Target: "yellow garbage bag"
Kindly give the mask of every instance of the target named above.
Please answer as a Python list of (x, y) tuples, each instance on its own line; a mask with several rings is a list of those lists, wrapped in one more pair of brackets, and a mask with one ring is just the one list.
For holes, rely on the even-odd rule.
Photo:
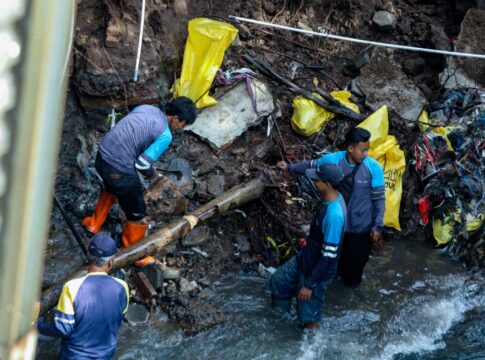
[[(323, 125), (334, 117), (334, 114), (327, 111), (310, 100), (302, 96), (299, 96), (294, 98), (292, 102), (293, 112), (291, 120), (291, 125), (294, 131), (304, 136), (309, 136), (319, 131)], [(319, 95), (314, 93), (313, 95), (323, 100)]]
[[(454, 213), (443, 220), (439, 219), (435, 219), (433, 222), (433, 235), (438, 245), (445, 244), (452, 240), (453, 236), (453, 231), (456, 223), (462, 223), (461, 213), (462, 211), (461, 209), (457, 209)], [(482, 225), (485, 219), (485, 214), (482, 213), (475, 216), (468, 214), (465, 215), (465, 222), (467, 231), (471, 232), (479, 229)]]
[(420, 115), (418, 119), (418, 122), (420, 130), (421, 131), (423, 132), (427, 130), (432, 123), (431, 119), (429, 119), (429, 116), (427, 111), (425, 110), (423, 110)]
[(368, 155), (377, 160), (384, 156), (390, 149), (397, 145), (398, 145), (396, 140), (394, 136), (387, 135), (385, 139), (378, 145), (374, 147), (369, 149)]
[(447, 135), (450, 133), (453, 128), (452, 126), (447, 126), (449, 127), (436, 127), (430, 132), (435, 133), (442, 135), (445, 139), (447, 144), (447, 146), (450, 151), (454, 151), (454, 150), (450, 141)]
[(238, 31), (235, 27), (229, 24), (204, 18), (197, 18), (189, 21), (188, 26), (189, 35), (186, 43), (180, 79), (176, 80), (174, 86), (174, 97), (185, 96), (193, 100), (198, 108), (201, 108), (218, 103), (217, 101), (207, 94), (222, 63), (225, 51), (230, 45), (236, 36)]
[(435, 219), (433, 222), (433, 235), (438, 245), (440, 245), (448, 243), (452, 238), (453, 230), (455, 225), (454, 221), (443, 222), (441, 219)]
[(386, 198), (386, 211), (384, 217), (384, 225), (394, 228), (399, 231), (401, 230), (399, 220), (400, 204), (402, 196), (402, 176), (406, 166), (404, 153), (401, 149), (394, 136), (388, 135), (389, 124), (388, 119), (388, 111), (386, 106), (383, 106), (358, 125), (358, 127), (366, 128), (371, 134), (369, 155), (380, 163), (384, 171)]
[(448, 137), (447, 136), (451, 131), (454, 127), (450, 126), (444, 127), (432, 127), (432, 128), (429, 126), (434, 124), (434, 119), (430, 119), (428, 114), (426, 110), (423, 110), (419, 117), (418, 122), (419, 120), (419, 127), (422, 132), (429, 131), (432, 133), (440, 134), (441, 135), (445, 138), (447, 145), (447, 146), (450, 151), (454, 151), (454, 150)]
[(387, 139), (389, 129), (388, 116), (388, 109), (385, 105), (381, 107), (362, 122), (357, 126), (367, 130), (371, 133), (370, 144), (370, 149), (372, 149), (383, 142)]
[(476, 216), (470, 215), (472, 214), (467, 214), (465, 218), (467, 230), (471, 232), (472, 231), (478, 230), (482, 225), (485, 219), (485, 214), (481, 213)]
[[(308, 99), (302, 96), (298, 96), (292, 100), (293, 113), (291, 123), (293, 130), (304, 136), (309, 136), (319, 131), (325, 123), (334, 118), (335, 114), (319, 106), (311, 100)], [(358, 113), (360, 112), (358, 106), (350, 101), (351, 93), (347, 91), (333, 91), (330, 95), (344, 105)], [(324, 101), (325, 101), (320, 95), (313, 93), (314, 96)]]
[(404, 153), (397, 144), (397, 143), (387, 151), (384, 156), (379, 157), (378, 160), (384, 170), (386, 197), (386, 211), (384, 217), (384, 225), (394, 228), (399, 231), (401, 230), (399, 220), (400, 204), (402, 196), (402, 178), (406, 165)]

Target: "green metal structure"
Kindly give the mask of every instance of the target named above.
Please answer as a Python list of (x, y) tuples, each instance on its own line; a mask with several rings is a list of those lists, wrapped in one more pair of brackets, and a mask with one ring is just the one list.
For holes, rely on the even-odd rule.
[(31, 324), (34, 318), (33, 310), (39, 295), (45, 246), (52, 203), (52, 193), (59, 148), (67, 79), (67, 71), (77, 0), (5, 0), (1, 6), (0, 21), (0, 359), (30, 359), (34, 358), (37, 335)]

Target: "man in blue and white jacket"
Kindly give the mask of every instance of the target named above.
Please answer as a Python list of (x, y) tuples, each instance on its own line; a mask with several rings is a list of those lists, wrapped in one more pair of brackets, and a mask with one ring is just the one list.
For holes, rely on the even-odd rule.
[(299, 320), (303, 323), (305, 328), (312, 329), (319, 327), (322, 305), (325, 289), (337, 273), (339, 252), (344, 232), (346, 220), (346, 207), (342, 195), (335, 189), (344, 177), (342, 170), (335, 164), (324, 164), (314, 169), (307, 169), (305, 175), (314, 181), (315, 187), (322, 197), (322, 201), (313, 219), (307, 245), (295, 256), (287, 262), (270, 277), (269, 286), (272, 294), (273, 306), (289, 312), (291, 308), (291, 301), (294, 295), (297, 299), (297, 310)]
[(383, 221), (385, 210), (385, 187), (383, 170), (379, 163), (367, 155), (370, 143), (370, 132), (362, 128), (357, 127), (346, 133), (346, 142), (347, 150), (325, 155), (319, 159), (290, 164), (283, 161), (278, 162), (277, 165), (280, 169), (289, 171), (298, 174), (304, 174), (308, 168), (315, 168), (323, 164), (335, 164), (341, 168), (345, 176), (344, 182), (350, 183), (351, 192), (347, 200), (348, 216), (348, 223), (346, 228), (339, 268), (343, 281), (350, 286), (355, 286), (361, 284), (363, 271), (368, 260), (373, 243), (380, 244), (383, 228)]
[(88, 268), (85, 276), (71, 280), (64, 284), (52, 323), (43, 319), (38, 321), (37, 328), (42, 335), (61, 338), (61, 348), (59, 359), (64, 360), (79, 360), (94, 359), (105, 360), (112, 359), (116, 350), (118, 333), (121, 326), (123, 315), (127, 312), (129, 301), (129, 289), (126, 282), (117, 278), (107, 275), (114, 263), (114, 256), (118, 251), (115, 241), (107, 234), (99, 233), (93, 237), (88, 247)]
[[(180, 97), (171, 101), (163, 112), (157, 107), (149, 105), (142, 105), (138, 106), (116, 124), (104, 137), (100, 145), (96, 160), (95, 167), (103, 179), (105, 188), (101, 193), (94, 213), (84, 219), (82, 223), (89, 232), (97, 234), (107, 217), (113, 202), (117, 200), (127, 219), (124, 226), (121, 241), (124, 247), (131, 246), (144, 238), (148, 226), (144, 221), (146, 208), (143, 195), (143, 189), (137, 173), (147, 177), (153, 177), (156, 173), (151, 165), (159, 158), (172, 142), (172, 132), (194, 122), (196, 118), (196, 107), (192, 100), (186, 97)], [(135, 264), (142, 266), (152, 262), (153, 258), (147, 257), (140, 260)]]

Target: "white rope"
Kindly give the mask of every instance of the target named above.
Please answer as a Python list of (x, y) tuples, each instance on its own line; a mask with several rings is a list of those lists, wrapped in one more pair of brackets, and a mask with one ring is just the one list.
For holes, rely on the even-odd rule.
[(116, 122), (116, 116), (117, 118), (116, 113), (114, 108), (113, 106), (111, 112), (108, 116), (110, 117), (110, 127), (111, 129), (115, 126)]
[(142, 0), (141, 22), (140, 24), (139, 37), (137, 55), (135, 69), (134, 75), (134, 79), (135, 83), (138, 80), (139, 66), (141, 51), (143, 36), (144, 27), (145, 11), (145, 0)]
[(352, 42), (369, 45), (392, 48), (411, 51), (439, 54), (451, 56), (485, 59), (485, 54), (474, 54), (470, 53), (456, 52), (441, 50), (408, 46), (386, 43), (365, 40), (329, 34), (324, 32), (318, 32), (295, 28), (287, 26), (269, 23), (261, 21), (245, 18), (230, 15), (228, 18), (232, 20), (243, 22), (251, 23), (264, 26), (276, 28), (284, 30), (296, 32), (304, 34), (324, 37), (332, 39)]

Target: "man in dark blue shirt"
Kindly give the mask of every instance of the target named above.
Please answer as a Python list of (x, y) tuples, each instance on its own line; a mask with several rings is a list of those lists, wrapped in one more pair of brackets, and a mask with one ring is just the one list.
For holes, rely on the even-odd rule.
[(385, 210), (385, 188), (384, 175), (381, 165), (367, 154), (370, 144), (370, 132), (365, 129), (357, 127), (346, 133), (346, 150), (328, 154), (316, 160), (311, 160), (293, 164), (288, 164), (282, 160), (276, 164), (280, 169), (289, 171), (298, 174), (304, 174), (307, 169), (317, 167), (323, 164), (335, 164), (341, 168), (345, 176), (344, 182), (349, 184), (349, 199), (346, 199), (348, 211), (348, 223), (346, 228), (339, 268), (343, 281), (350, 286), (355, 286), (361, 283), (363, 271), (369, 257), (373, 242), (377, 247), (381, 240)]
[(54, 322), (39, 321), (37, 325), (39, 332), (45, 336), (62, 337), (60, 356), (61, 360), (86, 359), (111, 359), (115, 353), (118, 333), (121, 323), (123, 314), (127, 312), (129, 300), (129, 289), (125, 281), (107, 275), (113, 264), (115, 254), (118, 250), (115, 241), (106, 234), (101, 233), (94, 236), (88, 247), (88, 257), (89, 261), (87, 275), (81, 278), (70, 280), (64, 285), (54, 316)]
[(269, 284), (273, 300), (273, 306), (289, 311), (291, 306), (291, 300), (293, 296), (297, 297), (298, 319), (303, 322), (305, 328), (318, 328), (321, 316), (321, 310), (325, 289), (334, 277), (337, 271), (338, 258), (346, 222), (346, 207), (342, 195), (335, 189), (345, 176), (338, 165), (330, 164), (324, 164), (315, 169), (308, 169), (305, 175), (314, 181), (315, 187), (322, 196), (322, 202), (313, 219), (307, 245), (295, 256), (286, 263), (271, 276)]
[[(152, 165), (168, 147), (172, 141), (172, 132), (194, 122), (196, 115), (196, 107), (191, 99), (184, 97), (179, 97), (169, 103), (164, 113), (156, 107), (149, 105), (140, 105), (133, 110), (105, 135), (99, 147), (95, 166), (103, 180), (105, 188), (100, 195), (94, 214), (85, 218), (82, 223), (89, 232), (96, 234), (100, 229), (107, 217), (113, 203), (117, 200), (127, 219), (122, 234), (121, 241), (124, 247), (131, 246), (144, 238), (148, 225), (143, 221), (146, 210), (142, 186), (138, 176), (138, 172), (147, 177), (152, 177), (156, 174)], [(147, 257), (136, 262), (137, 265), (143, 266), (153, 261), (153, 257)]]

